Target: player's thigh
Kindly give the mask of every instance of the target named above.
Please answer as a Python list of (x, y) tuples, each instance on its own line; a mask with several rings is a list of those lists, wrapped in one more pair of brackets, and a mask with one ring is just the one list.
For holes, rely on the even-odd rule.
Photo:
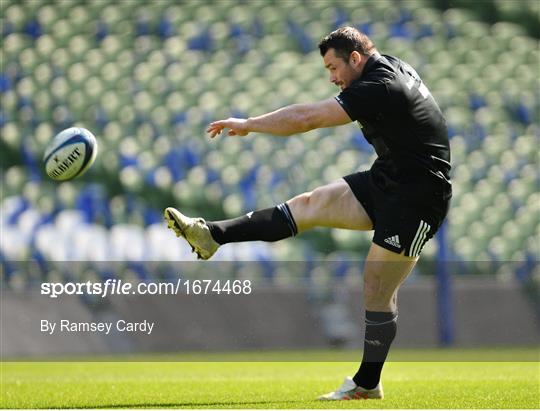
[(348, 229), (363, 230), (372, 230), (373, 224), (368, 214), (362, 205), (355, 196), (348, 184), (342, 179), (333, 182), (297, 196), (287, 202), (300, 231), (316, 226), (322, 226)]
[(384, 248), (374, 243), (373, 242), (366, 258), (364, 270), (364, 294), (366, 309), (373, 311), (394, 311), (396, 308), (396, 294), (399, 287), (405, 280), (416, 264), (418, 257), (409, 257)]

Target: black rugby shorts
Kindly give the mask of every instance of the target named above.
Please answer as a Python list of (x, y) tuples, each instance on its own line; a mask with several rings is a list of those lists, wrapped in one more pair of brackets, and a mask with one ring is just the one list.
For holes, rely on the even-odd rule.
[(347, 175), (343, 177), (350, 187), (355, 196), (362, 205), (373, 222), (374, 230), (373, 242), (381, 247), (400, 254), (404, 251), (406, 256), (413, 257), (419, 256), (424, 246), (434, 235), (442, 223), (448, 211), (450, 200), (442, 197), (435, 197), (431, 200), (412, 203), (403, 199), (399, 194), (384, 192), (373, 183), (370, 170)]

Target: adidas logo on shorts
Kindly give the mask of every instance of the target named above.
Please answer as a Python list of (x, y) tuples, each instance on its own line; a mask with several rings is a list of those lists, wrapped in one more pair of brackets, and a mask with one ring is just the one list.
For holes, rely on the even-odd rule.
[(397, 248), (401, 248), (401, 246), (399, 240), (399, 236), (397, 235), (395, 235), (384, 239), (384, 242), (393, 246)]

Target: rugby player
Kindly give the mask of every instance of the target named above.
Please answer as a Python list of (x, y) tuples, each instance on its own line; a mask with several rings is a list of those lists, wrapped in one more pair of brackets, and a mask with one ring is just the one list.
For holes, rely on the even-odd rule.
[(414, 267), (425, 244), (436, 232), (447, 213), (451, 195), (450, 170), (450, 152), (445, 119), (433, 97), (414, 69), (396, 57), (380, 54), (370, 39), (355, 28), (343, 27), (322, 38), (319, 49), (332, 83), (342, 89), (336, 97), (309, 104), (294, 104), (260, 116), (245, 119), (233, 118), (212, 122), (206, 130), (213, 139), (227, 128), (229, 136), (245, 136), (252, 132), (288, 136), (318, 128), (338, 126), (354, 121), (358, 122), (366, 139), (375, 149), (377, 157), (370, 170), (350, 174), (338, 180), (301, 194), (275, 207), (254, 211), (237, 218), (221, 221), (206, 221), (201, 218), (189, 218), (170, 206), (164, 214), (169, 227), (186, 240), (201, 259), (209, 259), (222, 244), (245, 241), (276, 241), (293, 236), (315, 227), (331, 227), (356, 230), (374, 230), (373, 240), (366, 258), (364, 270), (365, 334), (363, 358), (356, 375), (347, 378), (337, 390), (319, 397), (324, 400), (376, 399), (383, 398), (383, 388), (380, 380), (382, 368), (397, 330), (397, 290)]

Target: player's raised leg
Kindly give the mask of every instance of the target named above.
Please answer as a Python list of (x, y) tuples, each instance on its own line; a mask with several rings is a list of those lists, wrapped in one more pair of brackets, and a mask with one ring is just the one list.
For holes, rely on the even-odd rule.
[(337, 181), (302, 194), (274, 207), (250, 212), (237, 218), (220, 221), (206, 221), (201, 218), (192, 218), (185, 216), (177, 210), (171, 207), (166, 209), (164, 215), (169, 227), (175, 231), (176, 235), (184, 237), (201, 259), (208, 259), (216, 252), (220, 245), (234, 242), (253, 241), (267, 241), (272, 242), (287, 238), (317, 226), (362, 230), (368, 230), (372, 228), (372, 223), (366, 212), (353, 194), (349, 186), (343, 179)]
[(315, 227), (328, 227), (357, 230), (372, 230), (373, 224), (367, 213), (353, 193), (348, 183), (343, 178), (329, 184), (319, 187), (312, 191), (301, 194), (287, 201), (287, 203), (294, 217), (299, 233)]
[(373, 243), (367, 257), (364, 270), (364, 290), (366, 327), (365, 332), (363, 360), (357, 373), (353, 378), (347, 377), (341, 387), (337, 390), (319, 397), (323, 400), (378, 399), (384, 397), (382, 385), (380, 381), (381, 372), (392, 342), (396, 334), (398, 313), (397, 308), (397, 295), (399, 287), (407, 277), (416, 263), (418, 257), (410, 257), (393, 252)]

